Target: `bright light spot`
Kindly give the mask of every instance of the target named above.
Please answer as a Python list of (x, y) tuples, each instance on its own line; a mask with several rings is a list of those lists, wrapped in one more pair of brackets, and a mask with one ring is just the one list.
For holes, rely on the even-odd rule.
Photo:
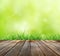
[(22, 23), (15, 23), (14, 28), (15, 30), (21, 32), (25, 33), (29, 31), (30, 27), (28, 22), (24, 21), (20, 22)]

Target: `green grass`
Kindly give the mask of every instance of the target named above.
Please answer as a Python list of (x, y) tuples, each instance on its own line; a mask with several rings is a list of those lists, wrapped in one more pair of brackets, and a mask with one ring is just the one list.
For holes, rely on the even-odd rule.
[(24, 34), (9, 34), (5, 36), (1, 36), (0, 39), (1, 40), (60, 40), (60, 34), (26, 34), (28, 35)]

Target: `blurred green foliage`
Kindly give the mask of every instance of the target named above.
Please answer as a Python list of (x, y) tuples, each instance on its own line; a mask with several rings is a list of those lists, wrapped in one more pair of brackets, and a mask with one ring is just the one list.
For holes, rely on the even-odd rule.
[[(25, 30), (28, 34), (29, 36), (29, 34), (33, 34), (34, 36), (33, 32), (37, 32), (39, 34), (50, 34), (51, 36), (52, 32), (54, 34), (60, 34), (60, 0), (0, 0), (0, 39), (1, 37), (2, 36), (8, 35), (12, 33), (13, 33), (13, 34), (18, 32), (21, 33), (23, 31), (24, 34), (28, 35), (25, 33)], [(23, 23), (25, 22), (28, 24)], [(1, 38), (5, 39), (3, 37)], [(31, 37), (34, 38), (35, 38), (35, 37)], [(37, 37), (39, 36), (35, 36)], [(13, 38), (15, 38), (14, 36)], [(21, 28), (23, 29), (20, 29)]]

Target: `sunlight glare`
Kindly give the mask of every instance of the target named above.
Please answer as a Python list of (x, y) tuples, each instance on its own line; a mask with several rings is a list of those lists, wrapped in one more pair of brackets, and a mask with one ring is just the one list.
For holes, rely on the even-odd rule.
[(28, 23), (29, 22), (23, 21), (20, 23), (15, 23), (14, 27), (16, 31), (23, 32), (24, 33), (29, 31), (30, 27)]

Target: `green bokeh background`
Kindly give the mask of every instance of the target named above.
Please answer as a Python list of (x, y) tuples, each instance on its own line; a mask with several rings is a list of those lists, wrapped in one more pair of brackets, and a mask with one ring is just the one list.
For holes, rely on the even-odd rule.
[[(14, 33), (18, 33), (17, 32), (21, 33), (22, 32), (21, 29), (19, 30), (18, 31), (19, 27), (23, 27), (21, 26), (22, 24), (24, 29), (25, 29), (24, 32), (22, 33), (24, 33), (28, 34), (26, 33), (31, 34), (32, 33), (33, 35), (33, 32), (37, 32), (39, 35), (39, 33), (42, 34), (52, 34), (53, 33), (58, 34), (56, 33), (60, 34), (60, 0), (0, 0), (0, 36), (3, 35)], [(29, 25), (25, 26), (26, 28), (24, 28), (23, 22), (24, 24), (24, 22), (28, 22), (26, 23)], [(16, 27), (17, 27), (15, 30), (15, 26), (15, 25), (19, 25), (17, 26)], [(26, 29), (27, 28), (29, 28), (29, 30)]]

